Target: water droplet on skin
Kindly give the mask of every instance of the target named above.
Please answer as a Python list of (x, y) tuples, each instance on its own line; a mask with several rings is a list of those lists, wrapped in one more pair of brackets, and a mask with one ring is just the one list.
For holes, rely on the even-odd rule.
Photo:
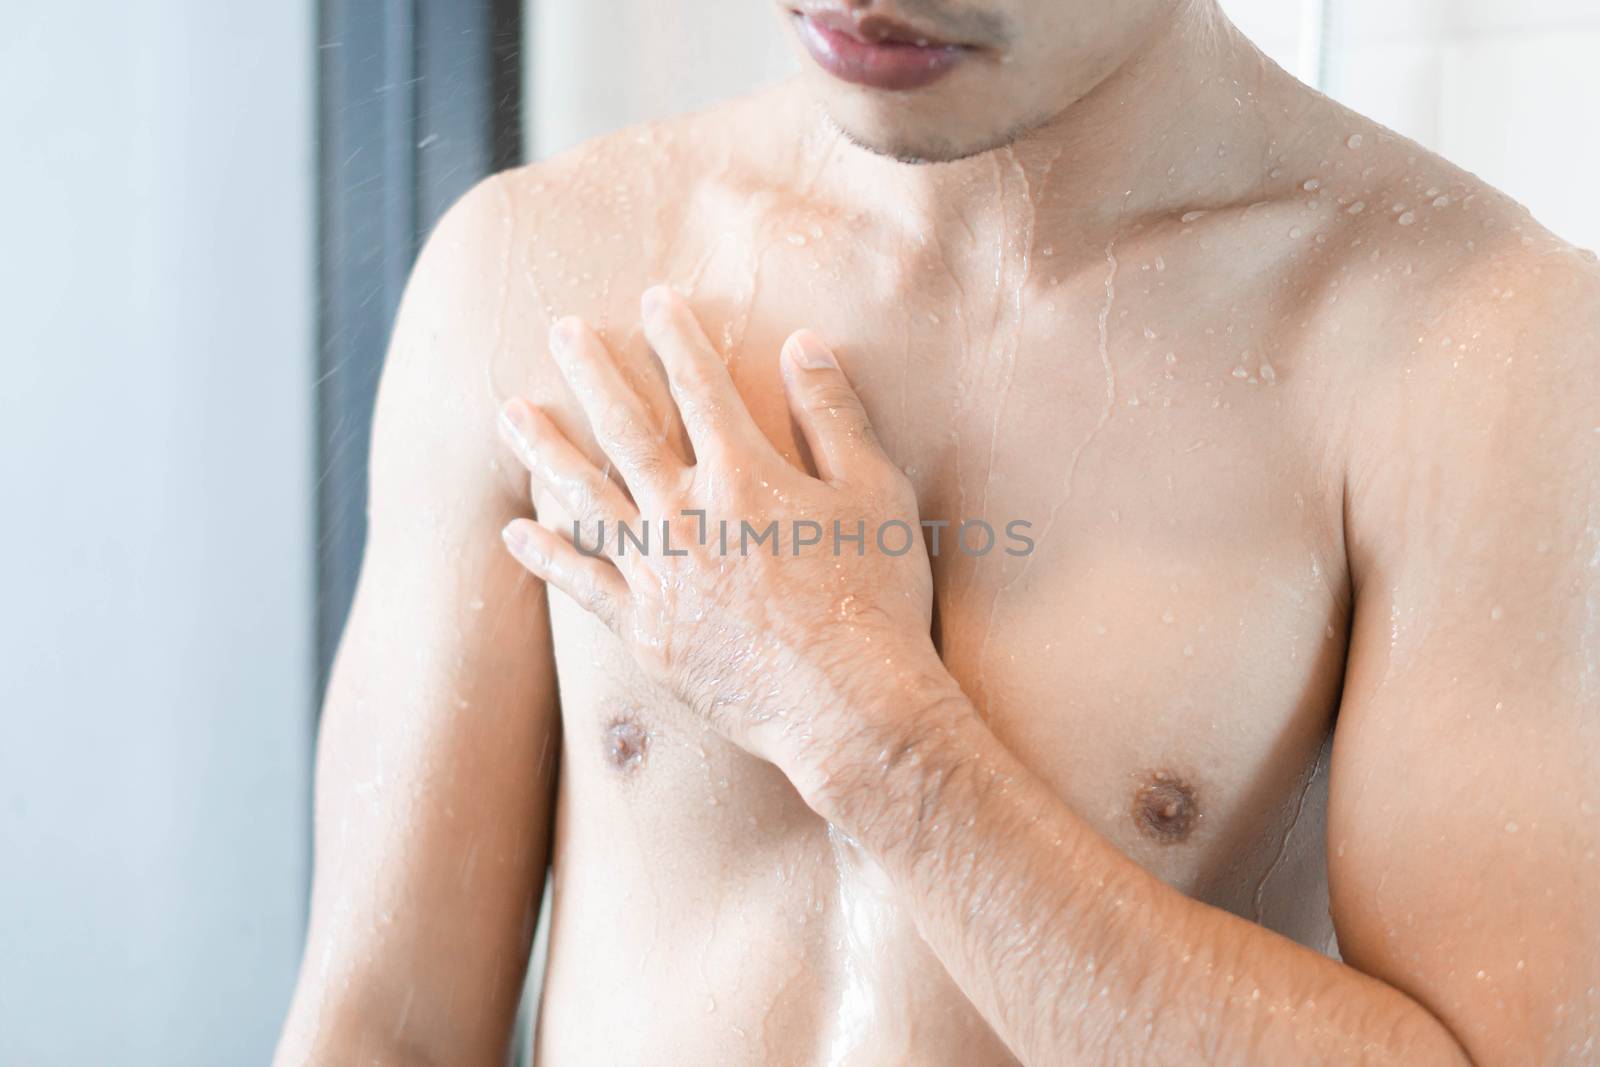
[(1446, 208), (1451, 202), (1450, 198), (1446, 195), (1441, 195), (1432, 200), (1432, 206), (1435, 208)]
[(1358, 200), (1352, 204), (1347, 209), (1347, 213), (1353, 215), (1357, 215), (1363, 212), (1366, 208), (1366, 202)]
[(1359, 150), (1362, 146), (1364, 140), (1362, 134), (1352, 134), (1346, 141), (1347, 147), (1353, 150)]
[(1234, 378), (1243, 380), (1249, 377), (1249, 372), (1244, 366), (1236, 366), (1231, 373)]
[[(1161, 272), (1165, 271), (1166, 265), (1164, 258), (1159, 255), (1155, 257), (1154, 264), (1156, 271)], [(1588, 254), (1592, 256), (1593, 252)]]
[(1319, 179), (1312, 178), (1303, 183), (1302, 189), (1308, 192), (1314, 192), (1321, 188), (1321, 183)]
[(1508, 821), (1505, 826), (1505, 831), (1509, 834), (1514, 834), (1518, 832), (1519, 828), (1518, 824), (1514, 821)]
[(1397, 220), (1401, 226), (1409, 226), (1415, 223), (1416, 219), (1415, 213), (1410, 211), (1406, 211), (1399, 216)]
[(1498, 621), (1502, 619), (1504, 614), (1503, 608), (1499, 605), (1495, 605), (1491, 610), (1490, 615), (1491, 620)]
[(1276, 381), (1276, 373), (1274, 368), (1268, 363), (1263, 362), (1260, 367), (1259, 372), (1260, 377), (1266, 383), (1271, 384)]
[(1190, 224), (1205, 216), (1206, 212), (1202, 210), (1198, 210), (1188, 212), (1181, 216), (1181, 223)]
[(1303, 230), (1299, 227), (1292, 227), (1287, 235), (1292, 239), (1297, 239), (1303, 236)]
[(787, 235), (786, 239), (789, 244), (799, 247), (804, 247), (807, 243), (807, 239), (805, 235), (797, 232), (792, 232)]

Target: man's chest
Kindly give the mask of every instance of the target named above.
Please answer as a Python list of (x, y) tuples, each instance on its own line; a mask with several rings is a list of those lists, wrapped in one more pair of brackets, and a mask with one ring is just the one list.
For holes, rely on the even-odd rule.
[[(941, 311), (913, 302), (882, 310), (853, 305), (843, 289), (816, 310), (788, 284), (741, 307), (731, 329), (712, 330), (762, 427), (803, 464), (772, 357), (789, 331), (805, 324), (834, 344), (886, 450), (915, 484), (936, 586), (936, 637), (947, 664), (1001, 730), (1065, 791), (1114, 765), (1154, 770), (1180, 763), (1236, 771), (1211, 787), (1221, 797), (1237, 791), (1298, 730), (1298, 749), (1321, 739), (1342, 671), (1349, 603), (1341, 526), (1342, 489), (1327, 458), (1333, 450), (1304, 419), (1300, 353), (1268, 319), (1240, 313), (1229, 323), (1172, 298), (1149, 263), (1132, 254), (1042, 288), (1036, 283), (1015, 300), (952, 299)], [(1113, 744), (1127, 745), (1125, 759), (1102, 759)], [(1092, 754), (1081, 744), (1086, 734), (1101, 740)]]
[[(1335, 488), (1320, 475), (1321, 452), (1294, 420), (1294, 352), (1274, 348), (1269, 331), (1187, 312), (1163, 296), (1151, 264), (1109, 256), (1103, 267), (1008, 301), (956, 296), (877, 307), (845, 285), (804, 286), (774, 267), (757, 286), (702, 263), (689, 288), (758, 423), (798, 463), (805, 463), (782, 393), (775, 356), (790, 330), (807, 325), (835, 345), (885, 447), (915, 483), (936, 583), (936, 637), (946, 664), (1001, 737), (1083, 816), (1128, 852), (1186, 890), (1248, 911), (1256, 885), (1281, 858), (1288, 828), (1301, 812), (1327, 731), (1342, 672), (1348, 607)], [(644, 390), (666, 411), (665, 394), (638, 337), (612, 331)]]

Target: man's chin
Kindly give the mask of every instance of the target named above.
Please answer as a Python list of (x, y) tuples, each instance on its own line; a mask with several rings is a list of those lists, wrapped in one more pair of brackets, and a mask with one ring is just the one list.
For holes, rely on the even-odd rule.
[(1026, 125), (986, 137), (974, 137), (968, 140), (956, 140), (943, 133), (915, 135), (904, 131), (882, 131), (865, 129), (861, 124), (843, 119), (825, 107), (824, 113), (829, 123), (850, 143), (867, 151), (908, 165), (925, 165), (956, 162), (1008, 147), (1027, 131)]

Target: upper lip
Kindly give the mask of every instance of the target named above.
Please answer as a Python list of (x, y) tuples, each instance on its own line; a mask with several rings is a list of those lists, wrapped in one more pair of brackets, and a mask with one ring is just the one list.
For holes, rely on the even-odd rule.
[(797, 9), (795, 13), (822, 27), (844, 33), (861, 41), (874, 44), (889, 43), (914, 45), (931, 48), (960, 47), (956, 43), (943, 40), (907, 24), (882, 15), (870, 14), (858, 18), (835, 9)]

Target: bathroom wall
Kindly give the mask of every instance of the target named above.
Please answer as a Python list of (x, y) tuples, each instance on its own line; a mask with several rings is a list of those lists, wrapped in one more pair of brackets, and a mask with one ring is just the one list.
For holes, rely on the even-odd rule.
[(629, 124), (695, 109), (777, 78), (796, 69), (769, 0), (530, 0), (526, 26), (526, 142), (535, 158), (551, 155), (597, 134)]
[(292, 981), (302, 931), (307, 875), (311, 696), (312, 110), (314, 38), (310, 0), (258, 3), (140, 0), (126, 3), (5, 3), (0, 45), (0, 485), (4, 485), (0, 592), (0, 1065), (198, 1067), (267, 1063)]
[(1527, 204), (1541, 222), (1580, 246), (1600, 249), (1600, 198), (1594, 194), (1594, 175), (1600, 172), (1600, 138), (1594, 137), (1592, 113), (1600, 98), (1600, 3), (1587, 0), (1327, 0), (1334, 5), (1331, 87), (1336, 97), (1435, 150)]

